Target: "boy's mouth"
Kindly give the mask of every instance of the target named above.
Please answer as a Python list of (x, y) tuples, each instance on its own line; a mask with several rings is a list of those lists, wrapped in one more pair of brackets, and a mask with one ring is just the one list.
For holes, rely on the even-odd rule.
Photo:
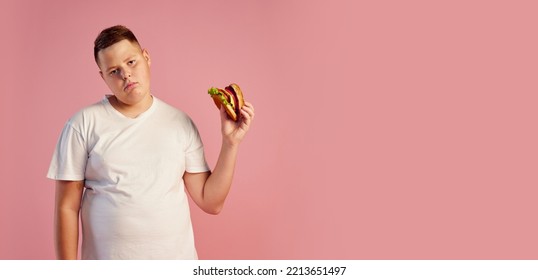
[(129, 82), (124, 88), (124, 90), (128, 90), (137, 85), (139, 83), (133, 82)]

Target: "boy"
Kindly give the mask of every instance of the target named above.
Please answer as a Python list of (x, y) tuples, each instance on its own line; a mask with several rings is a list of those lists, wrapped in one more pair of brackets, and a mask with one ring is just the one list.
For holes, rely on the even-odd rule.
[(151, 61), (148, 51), (141, 48), (134, 34), (124, 26), (113, 26), (102, 31), (95, 40), (94, 56), (102, 78), (113, 94), (105, 96), (102, 101), (85, 108), (73, 116), (64, 127), (53, 156), (47, 177), (56, 180), (55, 225), (55, 246), (58, 259), (77, 259), (78, 247), (79, 212), (82, 223), (82, 259), (197, 259), (189, 210), (185, 189), (200, 208), (209, 214), (218, 214), (221, 210), (231, 185), (239, 144), (249, 129), (254, 113), (253, 105), (246, 101), (238, 123), (231, 121), (221, 107), (222, 144), (220, 154), (213, 172), (209, 170), (204, 157), (202, 141), (194, 124), (187, 115), (158, 99), (150, 93), (150, 69)]

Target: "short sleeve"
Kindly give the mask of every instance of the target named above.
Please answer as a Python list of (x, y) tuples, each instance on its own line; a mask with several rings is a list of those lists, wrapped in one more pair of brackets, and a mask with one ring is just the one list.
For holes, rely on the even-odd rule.
[(190, 173), (196, 173), (209, 171), (210, 169), (205, 159), (203, 144), (201, 138), (197, 129), (195, 125), (189, 117), (187, 128), (189, 130), (185, 154), (185, 170)]
[(86, 163), (88, 158), (88, 154), (85, 141), (81, 133), (74, 128), (72, 124), (68, 122), (63, 129), (57, 144), (51, 161), (47, 175), (48, 178), (56, 180), (64, 180), (77, 181), (84, 180), (85, 175)]

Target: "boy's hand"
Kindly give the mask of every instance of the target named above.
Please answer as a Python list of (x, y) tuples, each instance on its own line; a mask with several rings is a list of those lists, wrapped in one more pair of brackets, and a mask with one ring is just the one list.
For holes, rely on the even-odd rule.
[(254, 108), (251, 103), (245, 101), (245, 105), (242, 108), (238, 117), (238, 121), (234, 122), (227, 114), (223, 105), (220, 109), (221, 125), (221, 129), (223, 137), (223, 144), (234, 146), (238, 145), (242, 140), (246, 134), (250, 127), (252, 121), (254, 117)]

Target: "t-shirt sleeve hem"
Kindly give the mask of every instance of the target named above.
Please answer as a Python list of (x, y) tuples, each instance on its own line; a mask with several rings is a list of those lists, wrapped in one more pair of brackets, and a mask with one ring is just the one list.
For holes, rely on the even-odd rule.
[(199, 166), (195, 167), (192, 167), (188, 168), (187, 167), (185, 171), (189, 173), (200, 173), (210, 171), (209, 167), (207, 166)]
[(84, 176), (68, 174), (47, 174), (47, 178), (54, 180), (58, 180), (73, 181), (80, 181), (84, 180)]

